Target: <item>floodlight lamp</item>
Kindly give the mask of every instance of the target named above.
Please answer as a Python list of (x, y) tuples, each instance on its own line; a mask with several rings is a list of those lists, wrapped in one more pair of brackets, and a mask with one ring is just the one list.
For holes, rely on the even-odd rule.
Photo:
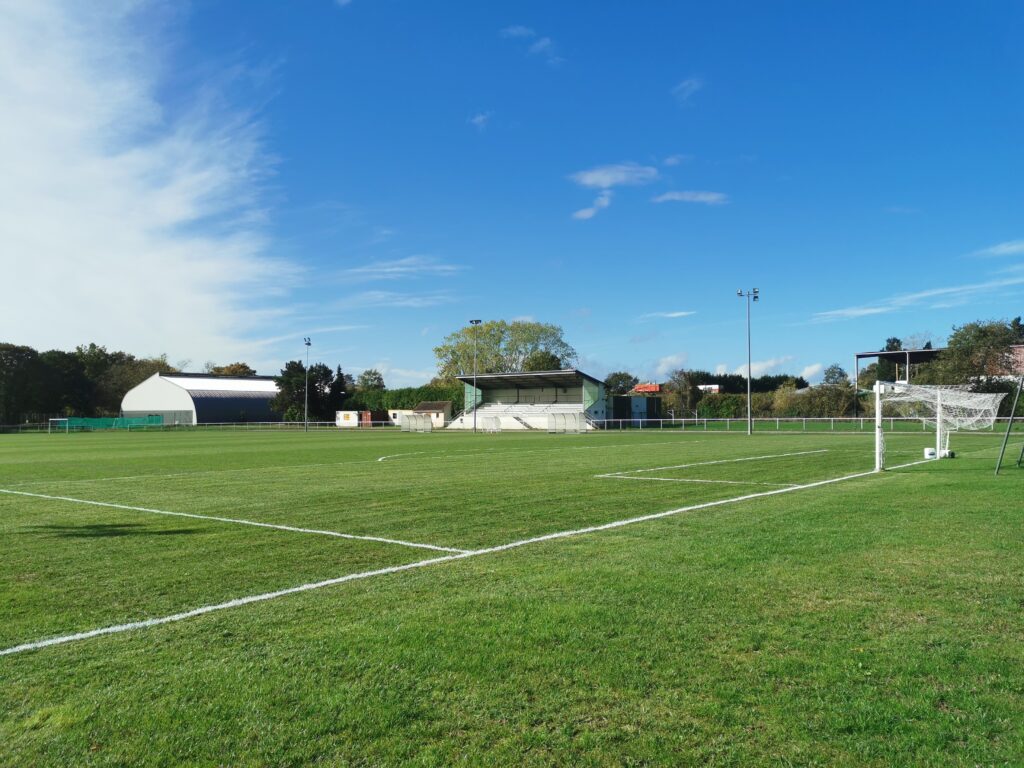
[(471, 325), (477, 325), (481, 324), (482, 321), (479, 319), (474, 319), (469, 321)]
[(759, 300), (759, 296), (756, 292), (753, 296), (753, 301), (756, 302)]
[(744, 295), (744, 293), (742, 289), (738, 289), (740, 290), (737, 290), (737, 296), (739, 297), (743, 297)]
[(753, 291), (752, 291), (755, 296), (758, 295), (759, 291), (759, 289), (758, 288), (754, 288)]
[(311, 346), (311, 341), (309, 337), (304, 337), (304, 343), (307, 347)]

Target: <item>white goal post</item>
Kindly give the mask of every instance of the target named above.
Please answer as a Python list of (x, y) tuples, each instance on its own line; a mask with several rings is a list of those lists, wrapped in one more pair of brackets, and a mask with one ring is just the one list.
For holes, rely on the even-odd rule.
[(481, 429), (486, 433), (499, 433), (502, 431), (501, 418), (500, 416), (480, 416)]
[(400, 428), (402, 432), (417, 432), (421, 433), (432, 432), (433, 423), (430, 414), (423, 414), (407, 413), (402, 415), (401, 420)]
[(68, 418), (50, 418), (48, 421), (48, 427), (47, 432), (50, 433), (58, 432), (69, 433), (70, 430)]
[(874, 386), (875, 400), (875, 470), (880, 471), (886, 468), (885, 453), (885, 437), (883, 429), (883, 410), (887, 404), (901, 417), (921, 419), (923, 423), (932, 426), (935, 432), (934, 456), (927, 452), (926, 457), (937, 459), (953, 457), (949, 447), (950, 432), (961, 430), (977, 430), (991, 427), (996, 419), (1000, 402), (1005, 397), (1005, 393), (976, 393), (963, 386), (931, 385), (915, 385), (902, 382), (877, 382)]

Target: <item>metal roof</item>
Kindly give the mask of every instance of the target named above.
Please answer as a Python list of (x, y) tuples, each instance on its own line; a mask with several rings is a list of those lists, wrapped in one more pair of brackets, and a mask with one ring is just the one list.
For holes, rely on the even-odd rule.
[(856, 353), (856, 360), (867, 358), (877, 358), (883, 360), (887, 360), (898, 363), (918, 363), (929, 362), (935, 359), (945, 348), (937, 349), (904, 350), (890, 351), (880, 351)]
[[(572, 386), (581, 386), (584, 380), (602, 384), (600, 380), (574, 368), (555, 371), (517, 372), (477, 374), (476, 379), (476, 385), (478, 389), (489, 389), (551, 387), (566, 388)], [(472, 374), (456, 376), (458, 380), (473, 385), (474, 379)]]
[(214, 392), (237, 393), (262, 393), (272, 396), (278, 392), (278, 388), (273, 376), (253, 376), (249, 377), (233, 376), (223, 376), (208, 374), (180, 373), (182, 374), (156, 374), (161, 378), (191, 393), (196, 392), (202, 392), (207, 396)]
[(449, 400), (447, 401), (424, 401), (415, 406), (413, 410), (416, 413), (434, 413), (443, 412), (451, 408), (453, 402)]

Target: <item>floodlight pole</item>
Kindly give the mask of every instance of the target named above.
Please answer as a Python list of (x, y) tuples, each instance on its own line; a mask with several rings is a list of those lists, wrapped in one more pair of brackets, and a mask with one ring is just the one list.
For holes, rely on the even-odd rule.
[(752, 387), (751, 383), (752, 375), (751, 367), (752, 363), (751, 348), (751, 300), (756, 303), (759, 299), (759, 289), (754, 288), (745, 292), (742, 288), (737, 291), (737, 296), (741, 298), (746, 298), (746, 307), (747, 351), (748, 363), (746, 371), (747, 375), (747, 434), (751, 436), (753, 431), (752, 414)]
[(473, 405), (473, 433), (477, 432), (477, 347), (477, 328), (481, 323), (480, 319), (469, 320), (473, 330), (473, 396), (474, 400)]
[(304, 342), (306, 349), (305, 381), (304, 390), (304, 431), (308, 433), (308, 384), (309, 362), (309, 349), (311, 345), (311, 341), (309, 337), (304, 337)]

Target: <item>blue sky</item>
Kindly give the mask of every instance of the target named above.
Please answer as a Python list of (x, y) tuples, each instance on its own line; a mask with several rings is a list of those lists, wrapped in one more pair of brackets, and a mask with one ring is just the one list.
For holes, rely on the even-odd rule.
[(302, 336), (312, 335), (314, 357), (352, 372), (377, 366), (390, 386), (422, 383), (433, 374), (432, 346), (470, 319), (528, 318), (560, 324), (590, 373), (627, 369), (646, 379), (682, 366), (735, 371), (745, 364), (744, 309), (735, 289), (759, 287), (754, 323), (755, 372), (803, 372), (812, 379), (833, 360), (849, 368), (853, 352), (879, 347), (888, 335), (942, 340), (956, 323), (1024, 313), (1023, 7), (1018, 3), (826, 3), (426, 2), (383, 0), (282, 2), (106, 3), (98, 13), (61, 0), (0, 0), (0, 101), (10, 106), (0, 129), (0, 228), (6, 241), (0, 257), (13, 290), (0, 308), (3, 340), (62, 349), (87, 341), (191, 362), (247, 360), (268, 374), (302, 353)]

